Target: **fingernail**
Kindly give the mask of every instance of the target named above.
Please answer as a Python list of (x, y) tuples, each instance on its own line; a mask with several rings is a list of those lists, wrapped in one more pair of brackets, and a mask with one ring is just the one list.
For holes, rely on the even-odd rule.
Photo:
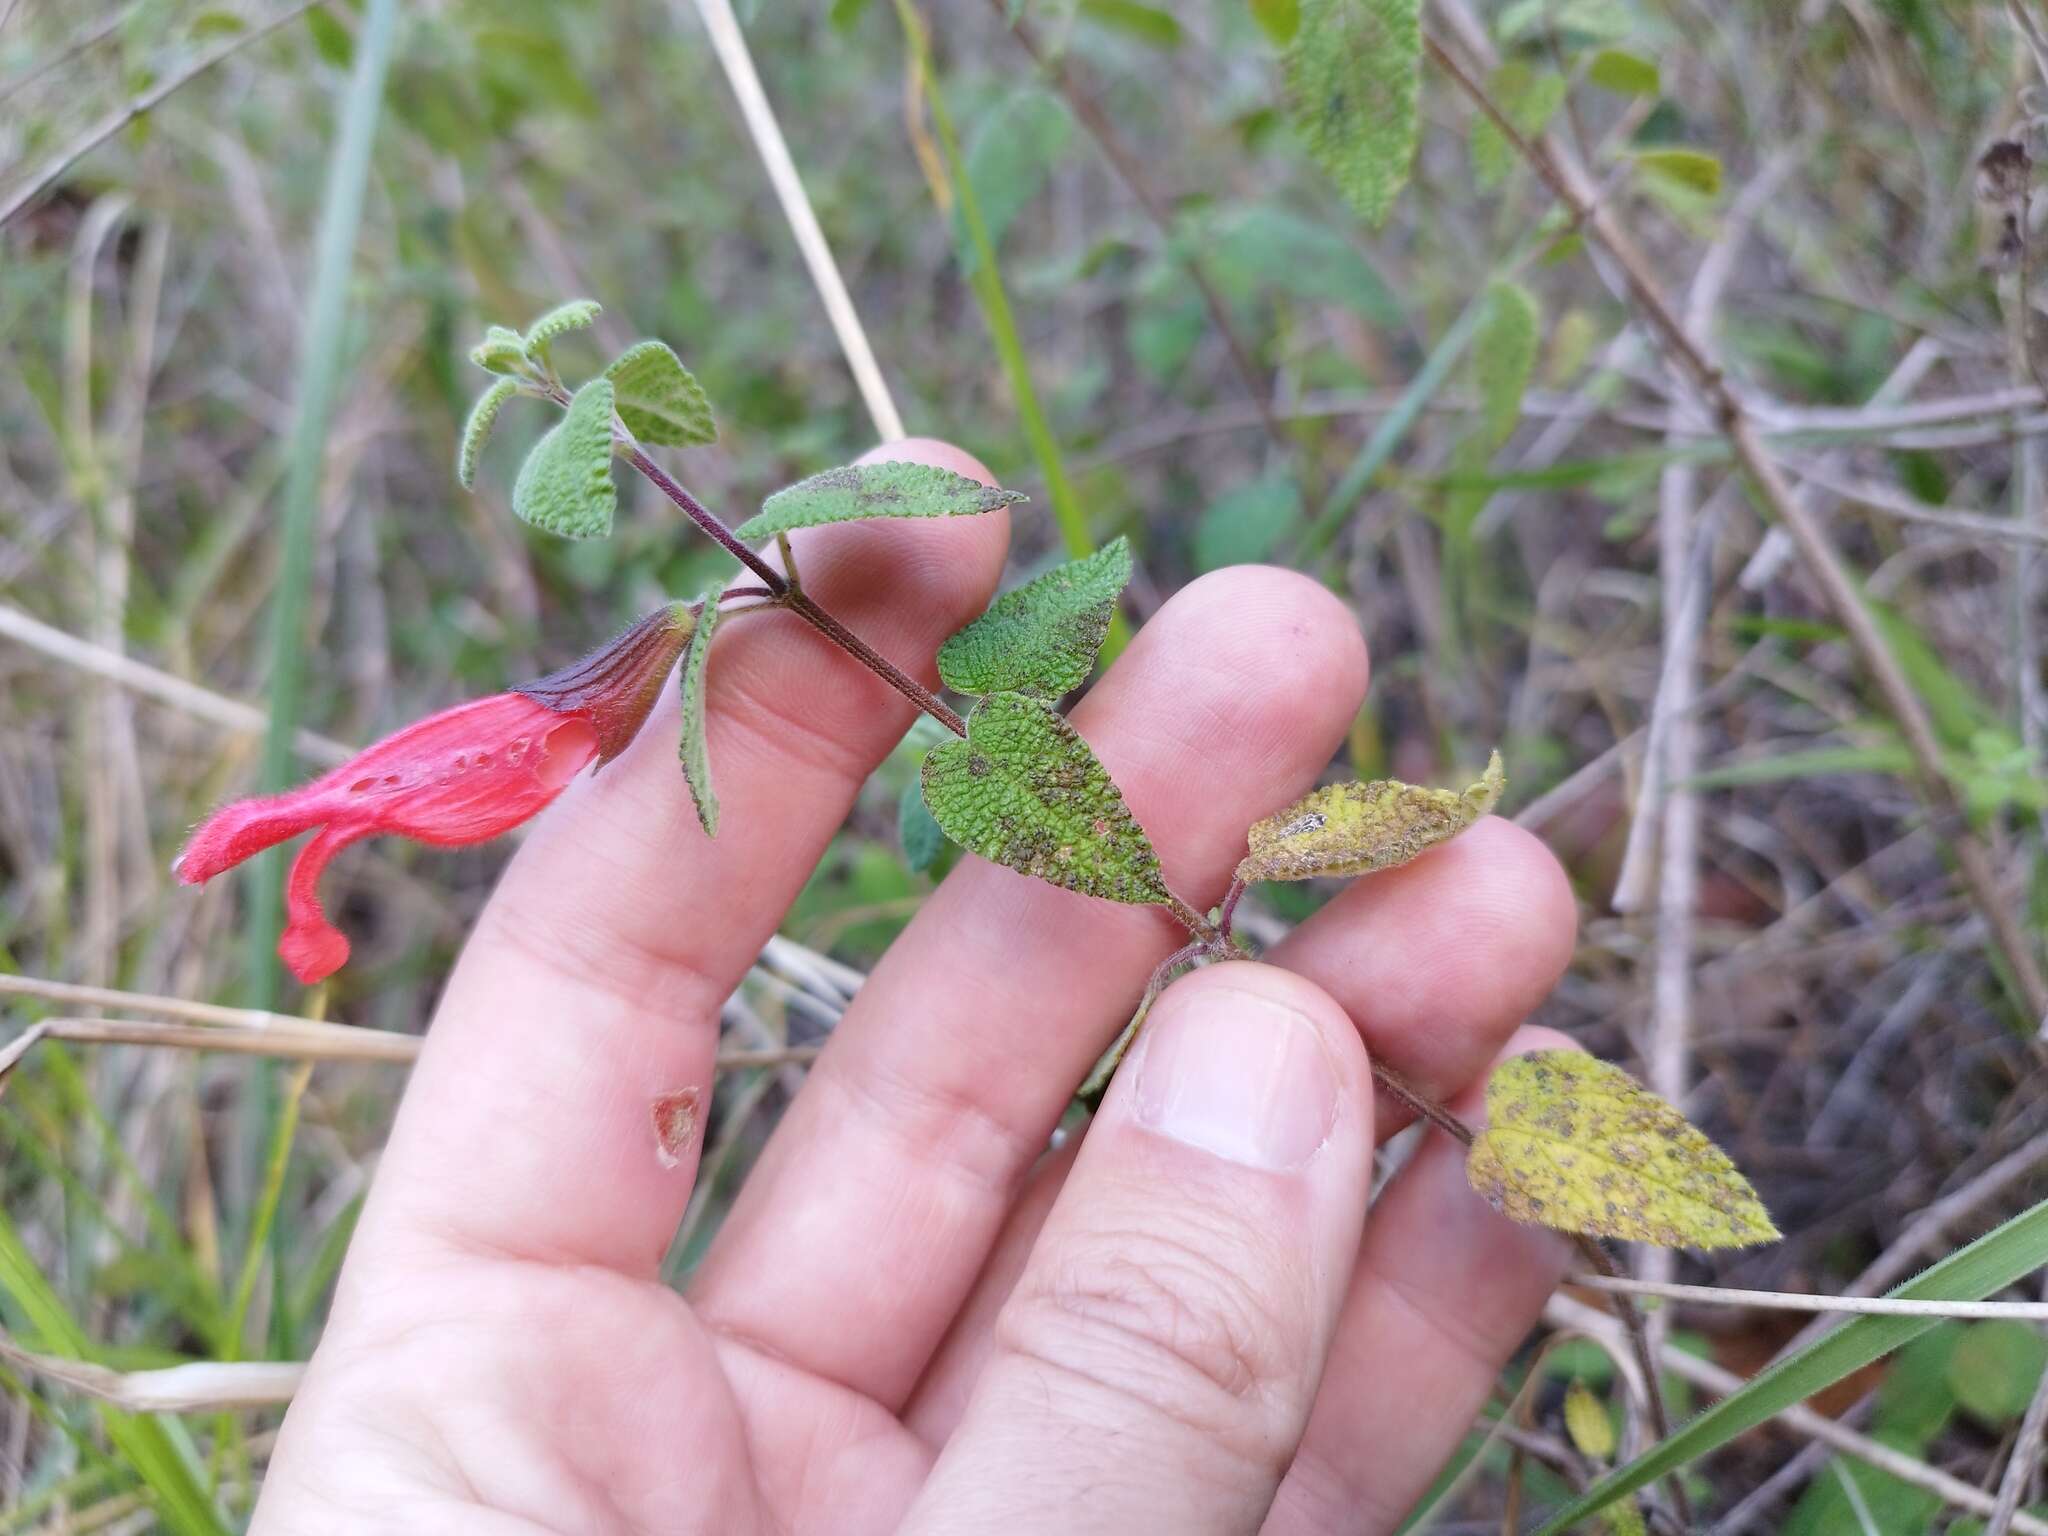
[(1136, 1120), (1159, 1134), (1243, 1165), (1272, 1171), (1304, 1165), (1327, 1140), (1336, 1115), (1337, 1089), (1334, 1067), (1313, 1026), (1303, 1015), (1249, 992), (1213, 985), (1161, 998), (1143, 1032), (1135, 1101)]

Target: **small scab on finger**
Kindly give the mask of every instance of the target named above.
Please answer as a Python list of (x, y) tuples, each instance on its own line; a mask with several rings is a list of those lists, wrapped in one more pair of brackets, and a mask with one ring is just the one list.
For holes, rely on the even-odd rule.
[(689, 1087), (662, 1094), (652, 1101), (651, 1111), (656, 1137), (656, 1156), (662, 1167), (672, 1169), (678, 1167), (690, 1150), (696, 1134), (701, 1095), (697, 1088)]

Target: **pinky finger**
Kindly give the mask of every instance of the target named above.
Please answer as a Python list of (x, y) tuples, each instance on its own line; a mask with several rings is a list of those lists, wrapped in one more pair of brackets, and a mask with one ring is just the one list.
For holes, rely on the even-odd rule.
[[(1398, 1529), (1473, 1421), (1504, 1365), (1528, 1334), (1572, 1256), (1568, 1240), (1545, 1229), (1514, 1224), (1496, 1213), (1466, 1184), (1463, 1147), (1432, 1132), (1373, 1207), (1324, 1376), (1301, 1447), (1271, 1509), (1261, 1536), (1378, 1536)], [(1573, 1044), (1550, 1030), (1524, 1026), (1511, 1039), (1501, 1057)], [(1483, 1090), (1477, 1082), (1451, 1106), (1468, 1123), (1483, 1118)]]

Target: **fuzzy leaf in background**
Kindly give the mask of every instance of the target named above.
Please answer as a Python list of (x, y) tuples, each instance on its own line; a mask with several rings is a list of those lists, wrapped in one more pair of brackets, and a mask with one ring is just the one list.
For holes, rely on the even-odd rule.
[(626, 350), (604, 370), (614, 389), (616, 411), (627, 429), (642, 442), (678, 447), (702, 445), (715, 441), (717, 433), (710, 403), (700, 384), (669, 346), (659, 340), (646, 340)]
[(921, 772), (925, 801), (946, 836), (976, 854), (1017, 871), (1087, 895), (1133, 904), (1170, 902), (1155, 851), (1104, 768), (1072, 726), (1045, 703), (1019, 694), (1001, 693), (985, 699), (969, 718), (967, 738), (941, 743), (927, 755)]
[(1249, 851), (1235, 873), (1240, 881), (1295, 880), (1369, 873), (1407, 863), (1428, 848), (1451, 838), (1494, 809), (1506, 784), (1499, 752), (1494, 752), (1482, 777), (1462, 791), (1429, 788), (1392, 780), (1341, 783), (1314, 791), (1284, 810), (1253, 824), (1247, 835)]
[[(1489, 95), (1518, 133), (1527, 140), (1542, 133), (1568, 95), (1568, 81), (1554, 70), (1539, 69), (1522, 59), (1512, 59), (1499, 66), (1489, 82)], [(1498, 188), (1518, 159), (1518, 154), (1496, 124), (1483, 114), (1476, 114), (1471, 123), (1469, 149), (1475, 182), (1483, 190)]]
[(1120, 537), (1093, 556), (1062, 564), (1014, 591), (999, 596), (983, 614), (948, 639), (938, 653), (938, 672), (946, 687), (968, 694), (1014, 692), (1055, 698), (1080, 685), (1092, 671), (1118, 599), (1133, 573), (1129, 541)]
[(1473, 367), (1480, 395), (1482, 457), (1490, 457), (1512, 434), (1520, 416), (1522, 401), (1535, 366), (1539, 341), (1540, 316), (1534, 297), (1518, 283), (1499, 279), (1489, 286), (1486, 312), (1473, 346)]
[(898, 813), (898, 835), (906, 866), (912, 873), (924, 873), (932, 868), (942, 853), (947, 841), (945, 834), (925, 803), (921, 783), (914, 778), (906, 786), (899, 800)]
[(1291, 120), (1312, 158), (1329, 174), (1355, 209), (1372, 224), (1382, 223), (1409, 176), (1419, 137), (1418, 104), (1421, 49), (1418, 0), (1307, 0), (1300, 6), (1300, 23), (1285, 61)]
[(584, 385), (573, 397), (564, 416), (530, 451), (515, 483), (512, 504), (516, 516), (537, 527), (573, 540), (601, 537), (610, 532), (618, 497), (612, 474), (613, 385), (601, 377)]
[(1472, 1187), (1511, 1219), (1594, 1236), (1704, 1249), (1753, 1245), (1780, 1236), (1749, 1183), (1728, 1157), (1673, 1107), (1616, 1067), (1579, 1051), (1549, 1050), (1518, 1055), (1495, 1069), (1486, 1089), (1488, 1123), (1470, 1149), (1466, 1172)]
[(893, 461), (845, 466), (815, 476), (768, 496), (759, 513), (735, 530), (740, 538), (752, 541), (797, 528), (868, 519), (978, 515), (1027, 499), (1020, 494), (993, 487), (937, 466)]
[(479, 367), (496, 374), (508, 374), (522, 369), (527, 361), (526, 345), (520, 334), (504, 326), (492, 325), (487, 329), (484, 339), (470, 350), (470, 359)]

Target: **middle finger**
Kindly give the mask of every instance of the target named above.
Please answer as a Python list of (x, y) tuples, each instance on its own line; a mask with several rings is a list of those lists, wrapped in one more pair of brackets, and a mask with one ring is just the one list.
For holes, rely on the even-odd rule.
[[(983, 1264), (1019, 1187), (1087, 1066), (1123, 1022), (1148, 974), (1180, 934), (1165, 913), (1089, 899), (970, 858), (946, 880), (865, 984), (753, 1172), (691, 1289), (691, 1301), (712, 1326), (894, 1408), (905, 1400)], [(1163, 608), (1072, 717), (1152, 836), (1170, 885), (1200, 908), (1221, 895), (1250, 821), (1301, 793), (1328, 762), (1363, 698), (1367, 661), (1352, 615), (1318, 584), (1271, 568), (1236, 568), (1192, 583)]]

